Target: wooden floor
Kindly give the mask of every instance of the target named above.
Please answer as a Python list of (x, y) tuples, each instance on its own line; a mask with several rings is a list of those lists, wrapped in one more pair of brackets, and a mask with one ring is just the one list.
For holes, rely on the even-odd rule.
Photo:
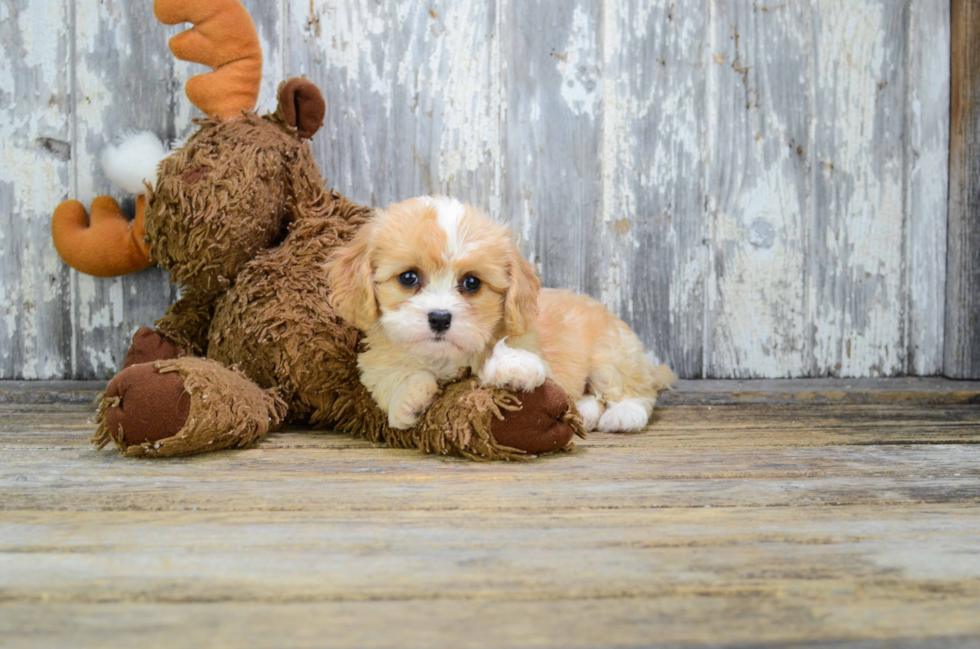
[(89, 408), (92, 386), (0, 389), (0, 647), (12, 647), (526, 647), (980, 647), (980, 385), (895, 381), (874, 383), (690, 384), (667, 398), (648, 433), (633, 436), (593, 435), (572, 453), (528, 463), (479, 464), (381, 448), (337, 434), (296, 431), (273, 435), (255, 449), (167, 461), (130, 460), (89, 446)]

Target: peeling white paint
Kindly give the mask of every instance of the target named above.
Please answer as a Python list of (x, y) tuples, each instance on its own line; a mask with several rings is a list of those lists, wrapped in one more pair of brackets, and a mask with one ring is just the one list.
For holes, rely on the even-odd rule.
[(911, 110), (907, 117), (908, 129), (906, 159), (908, 178), (906, 245), (906, 341), (910, 356), (907, 366), (909, 372), (920, 375), (935, 374), (943, 370), (945, 315), (947, 222), (945, 216), (948, 208), (950, 101), (950, 16), (948, 2), (938, 9), (930, 0), (913, 0), (910, 6), (908, 77)]
[[(512, 215), (503, 213), (504, 173), (504, 126), (508, 118), (508, 100), (507, 87), (503, 80), (507, 71), (507, 62), (502, 35), (502, 31), (505, 27), (504, 12), (507, 0), (501, 0), (497, 7), (490, 51), (490, 86), (489, 91), (490, 111), (495, 119), (492, 140), (494, 149), (489, 187), (488, 213), (496, 222), (512, 224)], [(526, 256), (530, 249), (527, 238), (517, 241)]]
[(791, 178), (787, 178), (787, 166), (775, 165), (761, 171), (754, 179), (755, 184), (743, 188), (729, 209), (716, 211), (713, 235), (716, 246), (731, 246), (723, 269), (715, 268), (716, 287), (709, 301), (715, 314), (712, 336), (712, 374), (750, 376), (800, 376), (805, 374), (807, 363), (804, 353), (804, 326), (803, 321), (804, 285), (802, 280), (803, 256), (798, 246), (802, 233), (802, 201)]
[[(635, 212), (636, 199), (632, 183), (626, 181), (629, 171), (636, 168), (632, 154), (632, 139), (629, 134), (624, 95), (629, 96), (629, 78), (626, 70), (616, 70), (620, 53), (617, 47), (620, 43), (619, 24), (620, 0), (607, 0), (603, 6), (603, 65), (606, 75), (602, 85), (602, 228), (599, 235), (604, 245), (599, 299), (614, 313), (621, 317), (631, 310), (632, 301), (628, 299), (629, 268), (625, 258), (635, 241), (632, 227), (637, 216)], [(580, 14), (576, 12), (575, 23), (581, 22)]]
[[(442, 127), (439, 137), (441, 144), (438, 163), (438, 179), (442, 188), (449, 189), (453, 179), (460, 178), (463, 171), (474, 172), (500, 159), (499, 122), (497, 112), (492, 110), (489, 79), (490, 75), (491, 41), (478, 31), (480, 25), (485, 23), (485, 6), (476, 3), (458, 2), (445, 7), (439, 15), (443, 28), (428, 60), (428, 76), (421, 81), (425, 86), (415, 89), (430, 97), (430, 101), (441, 103)], [(431, 39), (431, 32), (425, 32), (426, 39)], [(431, 92), (437, 87), (438, 93)]]
[(602, 97), (602, 82), (601, 73), (596, 66), (599, 56), (597, 49), (597, 31), (583, 5), (579, 4), (575, 7), (570, 31), (563, 51), (555, 54), (557, 69), (562, 78), (561, 95), (565, 102), (574, 114), (595, 115)]
[[(529, 6), (518, 2), (327, 0), (245, 0), (255, 15), (266, 58), (258, 108), (274, 109), (276, 84), (287, 76), (309, 74), (322, 87), (328, 107), (327, 126), (313, 142), (331, 185), (359, 199), (382, 203), (419, 190), (445, 191), (487, 208), (492, 217), (512, 225), (529, 259), (543, 267), (545, 283), (586, 281), (606, 305), (638, 326), (656, 360), (702, 354), (714, 376), (869, 375), (937, 371), (942, 356), (948, 120), (948, 6), (910, 0), (907, 45), (901, 7), (877, 0), (815, 0), (813, 6), (780, 5), (758, 13), (752, 3), (690, 0), (667, 3), (615, 0)], [(109, 189), (96, 163), (103, 143), (125, 129), (149, 128), (162, 136), (185, 135), (196, 113), (169, 71), (182, 82), (203, 68), (170, 59), (164, 40), (185, 27), (162, 27), (147, 19), (152, 8), (119, 0), (75, 4), (77, 49), (74, 106), (68, 100), (69, 0), (17, 0), (0, 4), (0, 33), (23, 43), (0, 64), (0, 188), (10, 214), (0, 214), (0, 377), (57, 378), (67, 366), (61, 321), (71, 304), (73, 364), (86, 377), (112, 374), (134, 329), (159, 317), (170, 295), (160, 272), (111, 281), (71, 275), (71, 293), (47, 233), (51, 209), (74, 186), (84, 202)], [(71, 164), (39, 145), (44, 138), (71, 144)], [(552, 30), (529, 43), (531, 58), (514, 53), (536, 28)], [(779, 138), (802, 130), (801, 153)], [(514, 16), (538, 16), (541, 21), (514, 25)], [(73, 108), (77, 128), (72, 141), (68, 120)], [(125, 69), (138, 59), (142, 76)]]
[(891, 29), (900, 28), (899, 6), (866, 1), (823, 0), (819, 3), (820, 27), (816, 32), (818, 116), (845, 115), (828, 130), (819, 130), (815, 164), (820, 165), (817, 179), (825, 189), (828, 202), (815, 206), (826, 214), (828, 258), (834, 266), (827, 268), (829, 284), (812, 286), (814, 297), (810, 315), (815, 331), (813, 353), (816, 367), (840, 376), (891, 375), (904, 372), (903, 325), (903, 175), (901, 150), (893, 146), (893, 152), (877, 156), (884, 143), (899, 141), (902, 132), (879, 131), (879, 127), (901, 126), (901, 120), (889, 119), (888, 106), (882, 104), (889, 68), (903, 64), (895, 59), (884, 39)]
[(66, 111), (67, 99), (66, 51), (67, 5), (58, 0), (42, 0), (38, 2), (5, 2), (0, 23), (0, 196), (0, 304), (0, 378), (50, 379), (62, 376), (63, 348), (59, 337), (62, 305), (61, 262), (54, 257), (49, 228), (50, 210), (64, 194), (68, 176), (68, 162), (62, 157), (70, 138)]
[[(805, 7), (786, 6), (755, 21), (747, 10), (718, 2), (713, 16), (708, 119), (711, 126), (707, 191), (711, 246), (709, 275), (712, 288), (706, 292), (708, 361), (706, 371), (709, 376), (760, 377), (789, 377), (806, 375), (809, 365), (805, 319), (806, 289), (805, 285), (808, 164), (811, 146), (804, 109), (809, 105), (807, 77), (797, 71), (812, 68), (809, 16)], [(777, 57), (764, 56), (764, 52), (782, 53)]]
[[(350, 83), (355, 83), (373, 94), (387, 113), (391, 110), (390, 82), (394, 63), (385, 51), (391, 27), (385, 8), (377, 8), (372, 0), (328, 0), (315, 3), (320, 16), (319, 27), (321, 31), (316, 40), (322, 47), (318, 49), (322, 64), (335, 70), (346, 74)], [(293, 3), (295, 19), (304, 20), (306, 2)]]
[[(702, 308), (705, 258), (702, 242), (703, 203), (701, 193), (703, 121), (701, 115), (703, 67), (700, 54), (705, 48), (704, 9), (679, 3), (639, 5), (631, 0), (612, 0), (603, 4), (603, 69), (601, 117), (602, 153), (602, 200), (601, 227), (594, 235), (602, 252), (599, 267), (599, 291), (602, 302), (636, 328), (653, 356), (662, 361), (684, 356), (680, 349), (700, 349)], [(685, 375), (695, 363), (689, 359), (684, 366), (674, 365)]]

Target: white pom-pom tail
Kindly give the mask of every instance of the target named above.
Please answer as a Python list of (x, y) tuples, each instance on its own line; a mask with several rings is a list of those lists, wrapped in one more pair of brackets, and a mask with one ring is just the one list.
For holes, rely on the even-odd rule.
[(105, 175), (109, 180), (122, 189), (136, 195), (145, 193), (144, 180), (152, 186), (156, 185), (158, 165), (169, 153), (159, 138), (153, 132), (143, 131), (125, 137), (119, 144), (107, 146), (102, 155), (102, 164)]

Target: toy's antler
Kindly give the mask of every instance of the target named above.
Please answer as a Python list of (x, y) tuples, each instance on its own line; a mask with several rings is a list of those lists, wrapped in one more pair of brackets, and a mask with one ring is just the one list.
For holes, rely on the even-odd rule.
[(58, 254), (68, 265), (84, 273), (101, 277), (115, 277), (143, 270), (151, 265), (149, 250), (145, 242), (144, 218), (146, 203), (146, 196), (138, 196), (136, 217), (132, 223), (128, 221), (116, 201), (110, 196), (100, 196), (91, 203), (91, 220), (80, 202), (72, 200), (62, 202), (55, 210), (52, 222), (52, 237)]
[(189, 22), (195, 26), (171, 38), (169, 43), (172, 53), (179, 59), (208, 65), (214, 71), (192, 77), (186, 84), (185, 92), (193, 104), (208, 115), (228, 119), (239, 116), (243, 110), (254, 109), (258, 97), (262, 68), (262, 54), (257, 32), (251, 17), (238, 0), (155, 0), (154, 9), (157, 19), (168, 25)]

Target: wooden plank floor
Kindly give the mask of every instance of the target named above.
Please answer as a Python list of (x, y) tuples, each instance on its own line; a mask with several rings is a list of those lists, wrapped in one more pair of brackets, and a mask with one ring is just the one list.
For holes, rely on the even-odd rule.
[(69, 402), (93, 386), (16, 387), (0, 403), (0, 647), (638, 647), (980, 647), (980, 385), (918, 382), (854, 385), (768, 382), (761, 388), (704, 383), (670, 395), (646, 434), (625, 436), (594, 434), (573, 452), (528, 463), (478, 464), (382, 448), (338, 434), (294, 431), (273, 435), (257, 448), (167, 461), (132, 460), (88, 446), (90, 406)]

